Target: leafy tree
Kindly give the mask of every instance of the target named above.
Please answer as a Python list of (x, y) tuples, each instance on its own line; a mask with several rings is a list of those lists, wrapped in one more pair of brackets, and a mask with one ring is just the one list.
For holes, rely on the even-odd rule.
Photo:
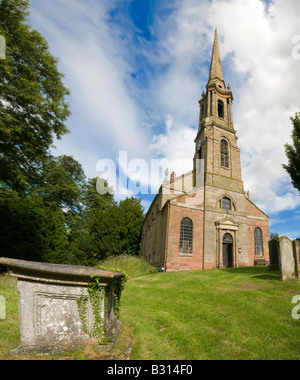
[(67, 262), (67, 243), (68, 245), (67, 233), (64, 220), (64, 216), (61, 210), (54, 210), (45, 206), (41, 197), (29, 198), (31, 197), (21, 197), (10, 194), (12, 196), (6, 197), (0, 197), (0, 256), (35, 261), (42, 261), (60, 263)]
[(70, 113), (68, 104), (65, 99), (69, 92), (62, 83), (63, 75), (57, 70), (57, 60), (50, 54), (47, 42), (39, 33), (31, 28), (27, 23), (29, 4), (28, 0), (0, 0), (0, 35), (4, 35), (6, 42), (6, 59), (0, 61), (0, 179), (19, 192), (27, 189), (29, 184), (37, 184), (43, 164), (49, 155), (49, 150), (52, 145), (55, 136), (59, 139), (68, 131), (64, 123)]
[(45, 204), (54, 207), (62, 208), (66, 211), (78, 211), (81, 206), (82, 190), (85, 185), (85, 175), (81, 166), (73, 157), (67, 156), (62, 156), (58, 157), (51, 157), (51, 159), (47, 160), (43, 167), (41, 184), (35, 187), (34, 191), (40, 192), (43, 196)]
[(293, 186), (300, 192), (300, 113), (296, 113), (295, 117), (291, 119), (293, 126), (293, 130), (292, 135), (293, 145), (285, 144), (286, 153), (288, 160), (288, 165), (283, 165), (284, 169), (287, 171), (291, 178)]
[(278, 233), (271, 233), (270, 236), (270, 240), (275, 240), (279, 241), (279, 239), (280, 237)]
[(133, 255), (139, 255), (141, 250), (140, 248), (141, 238), (141, 230), (144, 218), (143, 213), (144, 209), (141, 205), (141, 200), (137, 198), (131, 197), (124, 200), (120, 202), (119, 206), (120, 218), (120, 233), (121, 251), (126, 254)]
[[(70, 259), (74, 264), (89, 265), (93, 265), (110, 254), (107, 248), (114, 245), (113, 240), (117, 234), (112, 235), (112, 226), (108, 220), (110, 216), (108, 210), (115, 206), (114, 197), (112, 193), (108, 193), (101, 195), (97, 190), (98, 178), (88, 179), (88, 181), (82, 189), (82, 198), (83, 206), (79, 213), (73, 217), (70, 224), (69, 237), (70, 245), (69, 249), (70, 253)], [(110, 245), (108, 243), (108, 236), (111, 236)]]
[[(140, 203), (140, 200), (132, 197), (124, 200), (117, 204), (111, 191), (108, 192), (103, 195), (97, 191), (97, 182), (99, 185), (99, 180), (96, 178), (88, 180), (83, 197), (84, 201), (84, 208), (81, 215), (73, 226), (70, 237), (70, 250), (73, 263), (77, 264), (92, 265), (109, 256), (116, 256), (121, 254), (138, 255), (140, 252), (141, 229), (143, 220), (143, 209)], [(105, 187), (109, 188), (107, 183), (104, 183)]]

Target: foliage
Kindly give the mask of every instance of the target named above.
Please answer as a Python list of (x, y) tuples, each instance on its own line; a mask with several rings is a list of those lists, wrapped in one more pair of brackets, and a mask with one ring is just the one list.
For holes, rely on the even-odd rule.
[(6, 38), (6, 59), (0, 61), (0, 174), (0, 178), (11, 187), (20, 191), (25, 191), (29, 184), (34, 185), (39, 178), (41, 167), (49, 155), (49, 150), (53, 143), (54, 136), (60, 138), (68, 131), (64, 123), (70, 113), (68, 104), (65, 99), (69, 92), (64, 86), (62, 80), (63, 76), (57, 69), (57, 60), (51, 56), (48, 45), (44, 38), (27, 24), (29, 4), (28, 0), (1, 0), (0, 5), (0, 34)]
[(43, 167), (41, 183), (37, 187), (38, 192), (43, 195), (44, 203), (54, 208), (63, 208), (67, 212), (71, 211), (76, 212), (81, 209), (82, 195), (82, 190), (85, 184), (85, 175), (81, 165), (71, 156), (60, 156), (58, 157), (52, 157), (46, 161)]
[(91, 332), (91, 337), (96, 338), (100, 344), (102, 343), (106, 336), (106, 330), (105, 321), (102, 315), (102, 303), (106, 304), (107, 299), (105, 292), (105, 288), (102, 286), (99, 278), (94, 278), (90, 283), (88, 287), (89, 298), (91, 303), (94, 317), (94, 323), (93, 328)]
[(71, 157), (62, 156), (47, 162), (46, 167), (51, 165), (51, 170), (44, 172), (45, 181), (28, 189), (26, 194), (20, 195), (3, 183), (0, 187), (0, 229), (1, 255), (14, 258), (57, 263), (68, 263), (70, 259), (68, 232), (80, 208), (81, 187), (85, 177), (80, 165)]
[(119, 238), (121, 243), (121, 249), (122, 254), (133, 255), (140, 255), (141, 228), (144, 218), (143, 212), (144, 210), (141, 205), (141, 201), (137, 198), (131, 197), (124, 200), (120, 202), (119, 207), (119, 218), (120, 234)]
[(293, 124), (293, 128), (292, 137), (293, 145), (287, 144), (285, 145), (286, 153), (288, 160), (288, 165), (283, 165), (284, 169), (287, 171), (291, 178), (293, 186), (298, 190), (300, 195), (300, 113), (296, 113), (295, 117), (290, 119)]
[(119, 277), (114, 279), (113, 283), (109, 284), (107, 288), (106, 287), (107, 292), (107, 296), (111, 291), (114, 297), (114, 309), (117, 316), (119, 317), (120, 313), (120, 304), (121, 296), (128, 278), (128, 277), (127, 273), (123, 270), (118, 268), (107, 267), (101, 266), (96, 267), (103, 270), (111, 271), (115, 271), (123, 274)]
[(77, 218), (77, 222), (73, 226), (73, 231), (77, 230), (77, 233), (72, 232), (71, 252), (74, 264), (80, 263), (86, 265), (96, 265), (96, 263), (110, 256), (118, 256), (124, 254), (135, 255), (139, 255), (140, 251), (141, 230), (143, 219), (143, 209), (138, 198), (129, 198), (117, 204), (112, 193), (107, 193), (103, 195), (99, 194), (97, 190), (97, 183), (98, 179), (95, 178), (88, 181), (83, 191), (83, 202), (84, 206), (81, 216)]
[(0, 198), (0, 256), (4, 256), (13, 258), (36, 261), (66, 262), (66, 258), (67, 236), (65, 228), (65, 222), (63, 214), (61, 210), (52, 210), (44, 205), (41, 198), (24, 198), (16, 196), (9, 198)]
[(271, 233), (270, 236), (270, 240), (275, 240), (279, 241), (279, 239), (280, 237), (278, 233)]
[[(114, 297), (114, 309), (117, 316), (119, 316), (120, 310), (120, 301), (122, 292), (123, 292), (127, 277), (126, 273), (122, 272), (122, 276), (117, 278), (110, 284), (106, 287), (103, 287), (99, 278), (91, 278), (88, 287), (88, 296), (82, 295), (77, 300), (78, 310), (81, 321), (82, 322), (83, 330), (93, 338), (97, 339), (99, 344), (103, 344), (107, 343), (106, 336), (106, 327), (104, 318), (102, 314), (102, 305), (104, 305), (104, 314), (107, 314), (107, 302), (111, 292)], [(92, 330), (88, 332), (87, 323), (87, 306), (89, 301), (91, 304), (94, 318), (94, 322)], [(105, 268), (101, 267), (100, 269), (107, 270), (117, 271), (115, 268)]]

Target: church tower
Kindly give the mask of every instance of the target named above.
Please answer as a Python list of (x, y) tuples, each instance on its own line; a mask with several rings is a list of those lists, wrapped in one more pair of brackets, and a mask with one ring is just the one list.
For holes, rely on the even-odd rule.
[(204, 268), (216, 267), (236, 266), (250, 261), (249, 248), (249, 231), (248, 212), (251, 202), (245, 195), (244, 183), (242, 179), (240, 150), (237, 144), (238, 140), (234, 126), (233, 117), (233, 96), (230, 85), (226, 86), (223, 76), (217, 29), (215, 31), (210, 70), (206, 91), (202, 93), (202, 97), (199, 102), (200, 108), (200, 114), (198, 134), (195, 140), (194, 173), (194, 181), (198, 179), (200, 171), (204, 180), (204, 213), (203, 238)]
[(230, 85), (226, 86), (224, 81), (219, 47), (217, 30), (215, 30), (215, 35), (213, 47), (209, 77), (206, 87), (206, 92), (202, 92), (202, 97), (199, 102), (200, 106), (200, 116), (198, 133), (195, 141), (196, 149), (194, 159), (194, 169), (197, 170), (197, 159), (204, 159), (205, 184), (209, 184), (217, 186), (221, 186), (227, 190), (237, 190), (242, 193), (244, 193), (241, 170), (240, 151), (237, 145), (237, 137), (233, 122), (233, 109), (232, 111), (233, 96)]
[(148, 262), (167, 271), (190, 270), (197, 270), (229, 267), (250, 266), (268, 263), (269, 257), (268, 243), (269, 239), (269, 217), (251, 201), (249, 194), (245, 194), (244, 184), (242, 179), (240, 150), (237, 144), (238, 140), (234, 126), (233, 111), (233, 96), (230, 85), (226, 86), (223, 76), (217, 29), (215, 31), (208, 82), (199, 102), (200, 108), (199, 126), (195, 142), (194, 167), (192, 171), (177, 177), (172, 173), (170, 181), (166, 178), (148, 211), (143, 225), (142, 240), (142, 254)]

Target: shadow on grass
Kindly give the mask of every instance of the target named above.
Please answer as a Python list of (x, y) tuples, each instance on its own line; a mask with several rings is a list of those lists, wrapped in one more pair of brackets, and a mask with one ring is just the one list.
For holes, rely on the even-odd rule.
[(226, 268), (222, 269), (222, 271), (227, 272), (234, 275), (234, 274), (238, 274), (238, 275), (242, 274), (253, 275), (250, 277), (265, 280), (280, 281), (280, 272), (278, 271), (270, 271), (269, 272), (268, 267), (264, 266), (260, 267), (248, 267), (230, 268)]

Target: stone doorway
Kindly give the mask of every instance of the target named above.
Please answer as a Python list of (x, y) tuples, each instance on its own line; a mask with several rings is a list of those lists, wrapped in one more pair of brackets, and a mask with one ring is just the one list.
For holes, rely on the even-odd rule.
[(234, 266), (233, 253), (233, 239), (231, 234), (227, 233), (226, 233), (223, 238), (223, 267), (225, 268), (229, 268)]

